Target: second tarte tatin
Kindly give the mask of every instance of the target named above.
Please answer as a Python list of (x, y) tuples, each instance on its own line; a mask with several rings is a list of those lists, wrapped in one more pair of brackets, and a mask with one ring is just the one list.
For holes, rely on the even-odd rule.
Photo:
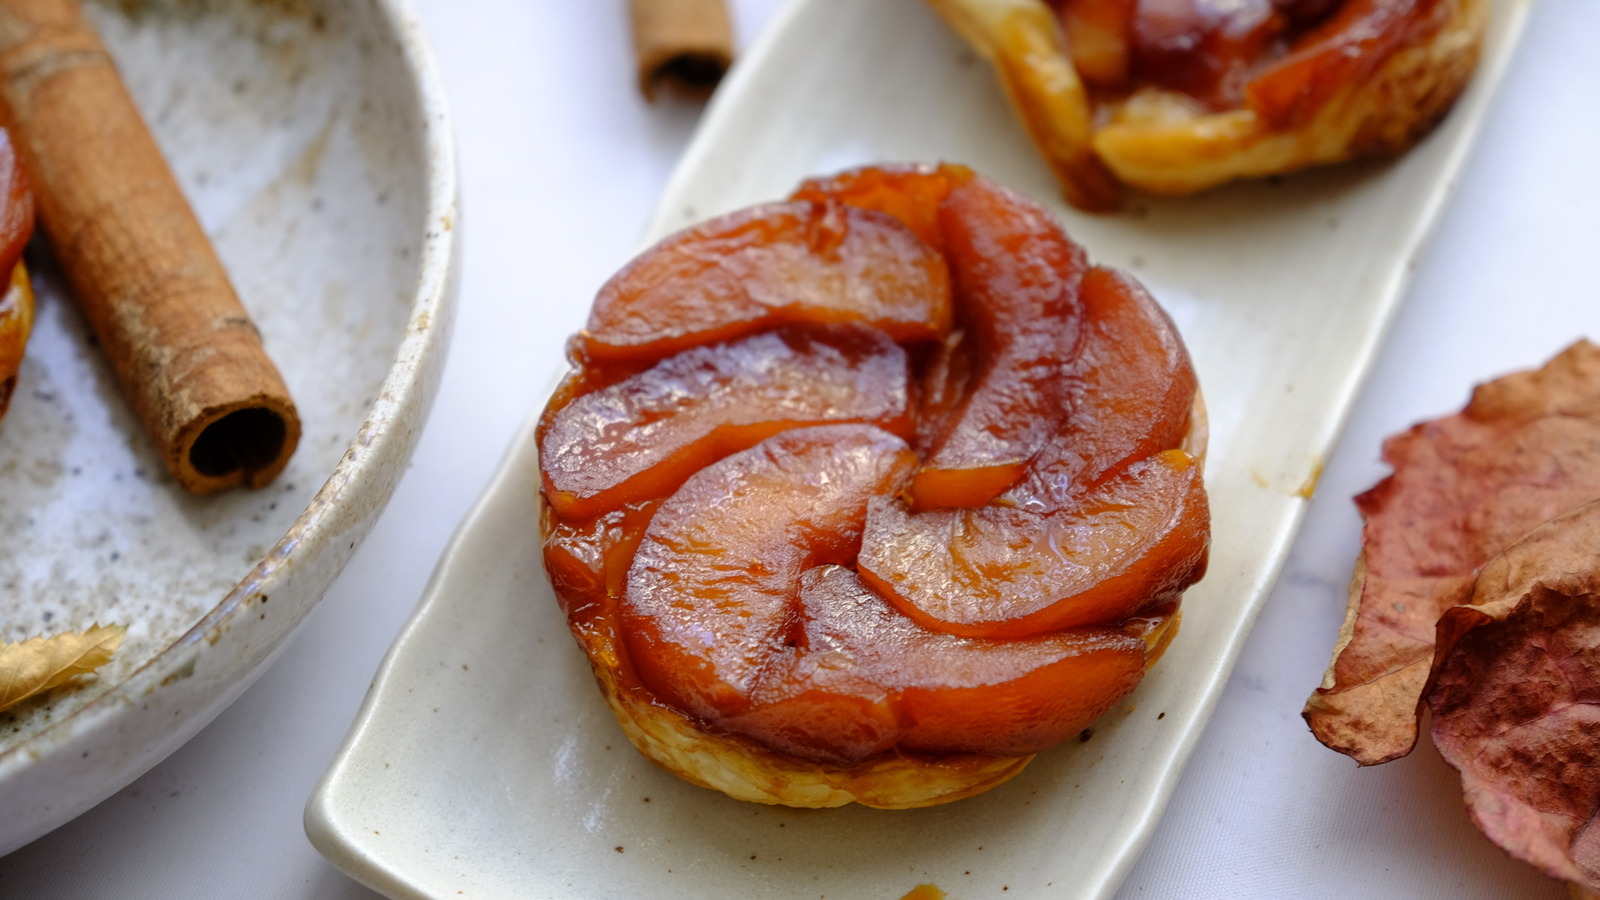
[(1463, 91), (1478, 61), (1488, 17), (1487, 0), (1086, 0), (927, 0), (965, 40), (991, 61), (1020, 118), (1059, 179), (1069, 203), (1094, 212), (1116, 208), (1125, 185), (1158, 194), (1186, 194), (1240, 178), (1259, 177), (1357, 158), (1399, 154), (1431, 131)]
[(1015, 775), (1034, 754), (1074, 736), (1132, 690), (1175, 634), (1181, 594), (1205, 572), (1210, 519), (1202, 478), (1203, 417), (1191, 361), (1168, 317), (1131, 277), (1093, 265), (1040, 206), (958, 166), (868, 168), (805, 183), (790, 200), (733, 213), (669, 237), (630, 263), (599, 292), (586, 329), (571, 341), (572, 370), (543, 414), (539, 429), (545, 564), (568, 620), (625, 732), (647, 757), (687, 779), (742, 799), (799, 806), (921, 807), (979, 793)]

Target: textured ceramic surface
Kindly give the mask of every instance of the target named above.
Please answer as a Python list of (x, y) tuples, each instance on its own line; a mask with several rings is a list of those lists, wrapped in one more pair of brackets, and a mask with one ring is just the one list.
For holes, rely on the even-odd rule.
[(983, 796), (938, 808), (899, 812), (860, 809), (802, 811), (740, 803), (681, 782), (646, 763), (622, 738), (566, 630), (538, 562), (535, 457), (531, 431), (525, 432), (441, 562), (418, 611), (391, 651), (342, 751), (307, 806), (307, 830), (318, 849), (355, 878), (396, 898), (897, 897), (926, 882), (960, 897), (1104, 897), (1113, 891), (1145, 842), (1183, 768), (1284, 558), (1335, 434), (1403, 292), (1411, 263), (1445, 201), (1523, 22), (1525, 3), (1497, 5), (1492, 43), (1470, 93), (1438, 133), (1401, 161), (1325, 170), (1174, 201), (1140, 201), (1122, 215), (1091, 219), (1065, 208), (986, 70), (917, 0), (796, 0), (724, 87), (663, 200), (652, 235), (750, 202), (782, 196), (803, 176), (875, 160), (962, 161), (1053, 206), (1094, 259), (1133, 270), (1169, 308), (1193, 351), (1213, 426), (1208, 466), (1215, 530), (1210, 574), (1186, 597), (1183, 631), (1151, 676), (1080, 741), (1046, 752), (1017, 779)]
[(153, 452), (47, 256), (31, 254), (40, 313), (9, 416), (0, 429), (0, 636), (8, 640), (113, 621), (128, 626), (128, 640), (100, 677), (74, 690), (58, 691), (0, 714), (0, 853), (8, 852), (92, 806), (155, 764), (210, 720), (259, 673), (336, 576), (389, 497), (411, 451), (442, 366), (454, 285), (456, 194), (454, 165), (444, 104), (419, 34), (401, 6), (379, 0), (151, 0), (88, 7), (297, 400), (305, 431), (289, 469), (264, 490), (195, 498), (177, 489)]

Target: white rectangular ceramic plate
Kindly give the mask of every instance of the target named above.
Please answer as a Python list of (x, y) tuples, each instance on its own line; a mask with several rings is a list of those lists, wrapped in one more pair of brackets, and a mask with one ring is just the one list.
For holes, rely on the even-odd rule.
[(1066, 208), (983, 65), (916, 0), (795, 0), (722, 90), (660, 206), (651, 237), (740, 205), (783, 196), (803, 176), (881, 160), (960, 161), (1053, 206), (1095, 260), (1132, 270), (1172, 312), (1194, 356), (1212, 420), (1207, 476), (1215, 524), (1210, 573), (1186, 598), (1183, 632), (1153, 674), (1082, 741), (1048, 751), (1015, 781), (978, 798), (919, 811), (795, 810), (736, 802), (656, 770), (619, 733), (566, 629), (539, 564), (535, 442), (527, 429), (443, 559), (419, 609), (391, 651), (344, 747), (308, 806), (307, 829), (318, 849), (355, 878), (394, 897), (618, 898), (897, 897), (926, 882), (960, 897), (1103, 897), (1114, 890), (1152, 830), (1285, 556), (1323, 461), (1404, 287), (1410, 265), (1450, 191), (1525, 17), (1525, 2), (1497, 3), (1489, 46), (1472, 88), (1438, 133), (1398, 162), (1340, 167), (1173, 201), (1142, 201), (1118, 216), (1092, 218)]

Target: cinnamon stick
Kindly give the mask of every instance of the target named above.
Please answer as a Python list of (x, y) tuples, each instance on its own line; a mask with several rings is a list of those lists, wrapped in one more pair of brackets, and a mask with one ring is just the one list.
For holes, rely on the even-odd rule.
[(660, 87), (667, 85), (689, 95), (708, 95), (732, 64), (734, 46), (731, 22), (725, 0), (631, 0), (630, 4), (641, 91), (647, 99), (654, 100)]
[(206, 493), (241, 484), (259, 489), (283, 470), (300, 437), (300, 422), (283, 380), (262, 347), (259, 332), (242, 307), (222, 265), (116, 71), (111, 58), (75, 0), (0, 0), (0, 116), (11, 130), (37, 199), (39, 220), (127, 396), (178, 484), (191, 491)]

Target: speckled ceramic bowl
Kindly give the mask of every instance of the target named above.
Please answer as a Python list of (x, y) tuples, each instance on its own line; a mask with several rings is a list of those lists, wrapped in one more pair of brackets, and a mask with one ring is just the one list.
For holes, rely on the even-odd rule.
[(303, 440), (288, 469), (265, 490), (201, 498), (186, 495), (168, 477), (123, 398), (46, 253), (31, 252), (39, 317), (8, 417), (0, 425), (0, 637), (7, 641), (111, 622), (128, 626), (127, 642), (99, 677), (0, 714), (0, 853), (9, 852), (86, 810), (154, 765), (210, 721), (262, 671), (337, 575), (392, 494), (434, 394), (447, 345), (457, 254), (455, 171), (444, 101), (415, 20), (394, 0), (104, 0), (88, 7), (222, 257), (296, 399), (304, 424)]

